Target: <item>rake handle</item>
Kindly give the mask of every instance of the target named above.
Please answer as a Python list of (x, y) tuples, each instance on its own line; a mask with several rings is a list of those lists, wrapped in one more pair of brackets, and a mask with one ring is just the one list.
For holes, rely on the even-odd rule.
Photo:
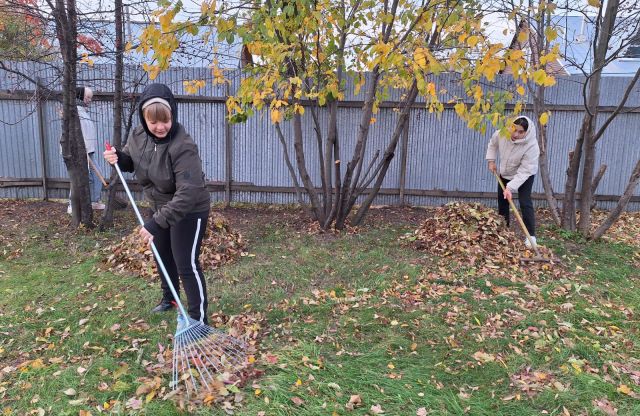
[[(188, 322), (190, 318), (179, 299), (178, 294), (174, 287), (158, 251), (152, 240), (151, 245), (152, 251), (155, 256), (171, 292), (179, 308), (180, 312), (186, 321)], [(127, 195), (134, 210), (139, 223), (144, 227), (144, 221), (136, 204), (119, 166), (117, 162), (112, 166), (114, 166)], [(112, 149), (111, 145), (107, 141), (106, 146), (107, 151)]]
[(100, 172), (95, 164), (91, 158), (87, 154), (87, 159), (91, 168), (92, 168), (94, 172), (98, 177), (102, 183), (105, 188), (108, 187), (108, 184), (107, 184), (105, 179)]
[[(528, 240), (536, 255), (540, 257), (541, 256), (537, 246), (532, 239), (530, 234), (527, 229), (522, 218), (513, 201), (512, 198), (508, 200), (511, 208)], [(497, 180), (503, 192), (507, 189), (506, 188), (502, 180), (495, 170), (493, 173)]]

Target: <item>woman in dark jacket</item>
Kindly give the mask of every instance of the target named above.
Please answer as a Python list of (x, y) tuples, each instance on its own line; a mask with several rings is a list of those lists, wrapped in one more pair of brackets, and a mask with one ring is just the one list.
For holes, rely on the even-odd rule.
[[(154, 242), (174, 286), (179, 294), (180, 278), (188, 300), (188, 312), (191, 318), (207, 323), (207, 296), (205, 279), (199, 261), (200, 248), (206, 227), (210, 206), (210, 197), (205, 185), (204, 175), (197, 145), (177, 120), (177, 107), (175, 99), (169, 88), (163, 84), (151, 84), (146, 87), (141, 96), (139, 107), (140, 125), (132, 131), (124, 148), (104, 151), (104, 158), (111, 164), (118, 163), (122, 171), (134, 172), (144, 191), (145, 198), (150, 202), (153, 215), (140, 231), (140, 235), (146, 243)], [(168, 311), (174, 307), (174, 300), (163, 275), (158, 267), (164, 297), (152, 312)]]

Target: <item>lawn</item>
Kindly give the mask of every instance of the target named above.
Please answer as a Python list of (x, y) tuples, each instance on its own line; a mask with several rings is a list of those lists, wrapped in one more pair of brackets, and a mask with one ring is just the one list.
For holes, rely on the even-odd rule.
[(364, 226), (338, 234), (318, 232), (299, 210), (292, 208), (241, 206), (219, 211), (248, 242), (246, 252), (229, 265), (207, 272), (210, 312), (218, 317), (241, 316), (253, 325), (258, 337), (253, 376), (223, 399), (196, 405), (170, 396), (169, 377), (149, 370), (170, 344), (175, 327), (174, 314), (149, 314), (161, 295), (158, 284), (135, 275), (110, 273), (104, 265), (109, 246), (131, 231), (136, 223), (129, 213), (119, 211), (116, 230), (70, 230), (64, 204), (33, 201), (0, 201), (0, 411), (2, 415), (173, 415), (177, 414), (212, 415), (378, 415), (640, 415), (640, 340), (636, 306), (640, 304), (638, 226), (629, 223), (610, 240), (586, 242), (577, 236), (544, 224), (538, 242), (552, 249), (563, 262), (531, 273), (525, 268), (499, 269), (469, 265), (414, 249), (407, 238), (434, 210), (386, 208), (372, 210)]

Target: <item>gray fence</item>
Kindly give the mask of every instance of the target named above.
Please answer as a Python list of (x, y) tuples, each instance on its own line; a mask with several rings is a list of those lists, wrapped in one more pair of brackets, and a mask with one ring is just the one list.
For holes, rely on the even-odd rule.
[[(213, 201), (221, 201), (230, 196), (232, 202), (243, 202), (283, 204), (297, 201), (276, 132), (267, 113), (259, 113), (245, 123), (225, 127), (225, 96), (238, 86), (238, 74), (229, 74), (233, 81), (229, 87), (209, 84), (196, 96), (184, 95), (183, 79), (211, 79), (210, 70), (201, 68), (181, 68), (162, 73), (156, 81), (169, 84), (179, 98), (179, 118), (199, 146)], [(453, 200), (476, 201), (493, 205), (496, 186), (494, 179), (487, 170), (484, 155), (490, 131), (484, 134), (469, 130), (449, 106), (441, 115), (431, 114), (419, 103), (412, 111), (406, 150), (400, 145), (397, 156), (407, 151), (406, 180), (402, 188), (400, 157), (395, 157), (375, 203), (388, 205), (399, 204), (401, 192), (407, 205), (438, 205)], [(12, 72), (0, 71), (0, 198), (43, 198), (43, 178), (47, 183), (47, 197), (65, 198), (68, 191), (68, 181), (59, 146), (61, 126), (58, 102), (53, 98), (39, 102), (33, 98), (34, 85)], [(608, 129), (599, 146), (597, 164), (607, 164), (608, 170), (596, 191), (600, 208), (610, 208), (624, 189), (633, 166), (640, 157), (638, 134), (640, 130), (640, 94), (637, 88), (632, 94), (625, 110)], [(548, 149), (552, 180), (556, 192), (562, 192), (569, 151), (574, 147), (583, 114), (581, 78), (566, 77), (558, 80), (558, 84), (546, 94), (552, 113), (548, 129)], [(81, 69), (79, 84), (92, 86), (97, 93), (89, 110), (96, 123), (101, 147), (112, 135), (112, 112), (113, 68), (107, 65)], [(338, 117), (342, 161), (351, 157), (358, 128), (362, 95), (355, 96), (347, 85), (347, 96), (340, 106)], [(366, 152), (367, 161), (378, 150), (383, 152), (391, 135), (396, 118), (391, 103), (400, 99), (401, 91), (392, 91), (389, 105), (383, 105), (371, 130)], [(600, 124), (619, 101), (629, 80), (624, 78), (607, 78), (603, 81)], [(15, 63), (17, 69), (44, 80), (46, 85), (55, 85), (57, 69), (51, 66)], [(316, 141), (310, 114), (306, 112), (304, 118), (305, 146), (315, 150)], [(127, 68), (127, 91), (133, 92), (136, 79), (144, 78), (140, 69)], [(307, 161), (313, 180), (319, 185), (319, 162), (310, 151)], [(452, 90), (459, 88), (452, 76), (444, 75), (434, 79), (437, 85)], [(293, 155), (292, 131), (285, 122), (282, 128), (288, 140), (289, 153)], [(543, 205), (541, 180), (536, 180), (534, 190), (537, 204)], [(628, 209), (640, 210), (640, 191), (637, 190)], [(511, 82), (505, 75), (491, 88), (500, 88)], [(97, 164), (105, 174), (110, 171), (102, 159)], [(320, 111), (321, 125), (326, 126), (327, 112)]]

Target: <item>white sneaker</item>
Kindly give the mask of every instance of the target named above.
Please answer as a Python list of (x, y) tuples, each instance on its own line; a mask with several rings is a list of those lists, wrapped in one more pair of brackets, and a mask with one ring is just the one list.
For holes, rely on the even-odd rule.
[(92, 202), (92, 209), (95, 210), (103, 210), (105, 209), (105, 205), (103, 203), (97, 202)]
[(67, 210), (66, 209), (67, 214), (72, 215), (72, 206), (70, 205), (68, 205)]
[[(525, 245), (527, 248), (531, 248), (531, 243), (528, 238), (525, 238)], [(537, 248), (537, 241), (535, 236), (531, 236), (531, 239), (535, 247), (536, 246)]]

